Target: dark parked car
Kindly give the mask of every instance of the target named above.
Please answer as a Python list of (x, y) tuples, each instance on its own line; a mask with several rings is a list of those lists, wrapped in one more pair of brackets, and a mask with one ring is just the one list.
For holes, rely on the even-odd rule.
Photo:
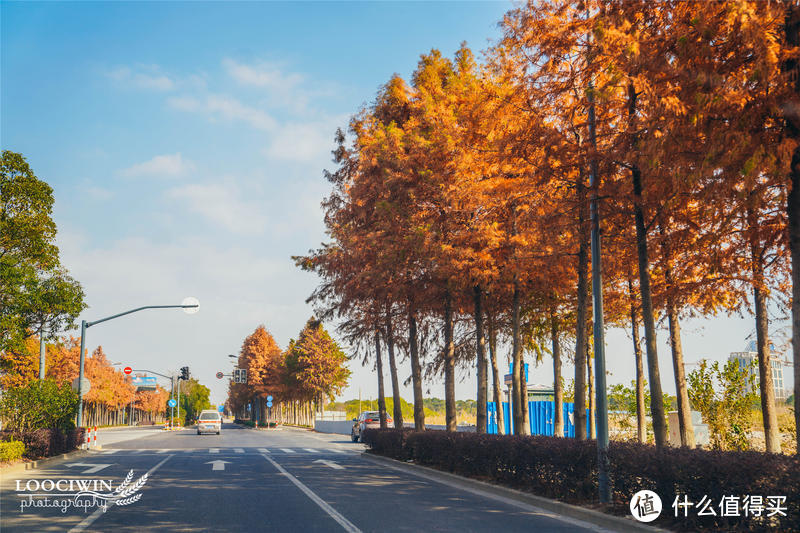
[[(351, 440), (354, 442), (358, 442), (361, 436), (361, 432), (365, 429), (376, 429), (380, 428), (380, 420), (378, 411), (365, 411), (360, 414), (358, 418), (353, 419), (354, 424), (351, 433)], [(387, 425), (394, 423), (391, 417), (387, 412), (386, 417)]]

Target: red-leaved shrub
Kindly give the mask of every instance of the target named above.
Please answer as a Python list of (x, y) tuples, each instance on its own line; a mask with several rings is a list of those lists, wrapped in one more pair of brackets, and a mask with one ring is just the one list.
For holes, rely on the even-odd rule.
[(78, 428), (66, 431), (59, 429), (41, 429), (25, 431), (13, 430), (7, 430), (0, 432), (0, 441), (14, 440), (21, 441), (25, 444), (25, 452), (23, 456), (29, 459), (37, 459), (56, 455), (74, 450), (84, 443), (86, 428)]

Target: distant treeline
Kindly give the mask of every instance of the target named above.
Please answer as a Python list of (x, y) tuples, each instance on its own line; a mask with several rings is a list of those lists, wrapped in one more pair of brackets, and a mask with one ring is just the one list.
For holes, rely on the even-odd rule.
[[(359, 412), (359, 399), (353, 399), (343, 402), (334, 402), (326, 407), (327, 410), (336, 411), (346, 411), (348, 418), (354, 418), (358, 416)], [(424, 398), (423, 403), (426, 417), (431, 416), (445, 415), (445, 400), (438, 398)], [(457, 410), (460, 414), (476, 416), (476, 400), (457, 400), (456, 405)], [(409, 420), (413, 420), (413, 404), (412, 404), (401, 398), (400, 403), (404, 419)], [(378, 404), (377, 399), (373, 400), (362, 399), (360, 403), (361, 405), (360, 411), (378, 410)], [(392, 414), (394, 405), (393, 398), (387, 396), (386, 401), (387, 413)]]

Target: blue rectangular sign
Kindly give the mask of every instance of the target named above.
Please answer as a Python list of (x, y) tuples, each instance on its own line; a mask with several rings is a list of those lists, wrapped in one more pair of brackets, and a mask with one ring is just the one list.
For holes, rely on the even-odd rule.
[(139, 388), (156, 389), (157, 378), (148, 376), (136, 376), (132, 378), (132, 384)]

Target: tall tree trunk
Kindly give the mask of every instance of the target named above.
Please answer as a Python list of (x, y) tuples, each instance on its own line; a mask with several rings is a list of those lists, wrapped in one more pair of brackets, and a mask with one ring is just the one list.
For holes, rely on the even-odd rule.
[(646, 443), (646, 423), (645, 404), (644, 377), (642, 355), (639, 331), (639, 326), (638, 315), (633, 287), (633, 282), (631, 274), (629, 273), (628, 280), (630, 311), (633, 344), (636, 370), (636, 379), (637, 435), (639, 442)]
[[(794, 370), (794, 408), (796, 432), (796, 453), (800, 455), (800, 146), (793, 151), (789, 176), (789, 191), (786, 208), (788, 220), (787, 229), (792, 268), (792, 347)], [(797, 105), (800, 100), (800, 61), (790, 57), (783, 66), (783, 70), (788, 73), (795, 95), (794, 101), (784, 107), (788, 112), (786, 118), (786, 133), (796, 141), (800, 141), (800, 122), (796, 114)], [(791, 47), (800, 46), (800, 7), (788, 2), (784, 23), (786, 43)]]
[(494, 316), (491, 311), (487, 314), (487, 318), (489, 333), (489, 347), (490, 361), (492, 369), (493, 389), (493, 400), (495, 404), (496, 417), (497, 419), (498, 434), (505, 434), (504, 415), (502, 403), (501, 387), (500, 382), (500, 375), (497, 362), (496, 345), (496, 333), (494, 325)]
[(794, 410), (796, 433), (796, 453), (800, 455), (800, 148), (796, 148), (792, 156), (791, 191), (787, 198), (787, 207), (789, 240), (792, 268), (792, 345), (794, 372)]
[(662, 249), (665, 260), (665, 266), (664, 273), (666, 285), (666, 309), (670, 338), (670, 344), (672, 356), (678, 408), (678, 415), (681, 446), (694, 448), (694, 429), (692, 423), (686, 382), (678, 313), (674, 295), (675, 285), (672, 274), (671, 247), (663, 226), (659, 223), (659, 228), (662, 238)]
[(589, 238), (586, 213), (587, 195), (582, 170), (577, 187), (577, 192), (579, 208), (578, 221), (579, 244), (578, 255), (578, 268), (576, 323), (575, 371), (574, 388), (574, 407), (573, 418), (575, 429), (575, 438), (579, 440), (587, 440), (586, 402), (585, 395), (587, 368), (587, 362), (586, 355), (588, 347), (587, 331), (586, 327), (588, 311), (588, 272), (589, 258), (588, 254)]
[(521, 416), (522, 424), (520, 434), (525, 435), (531, 435), (530, 422), (530, 412), (528, 397), (528, 383), (526, 377), (524, 357), (524, 351), (522, 345), (520, 345), (520, 377), (521, 383), (520, 394)]
[(383, 372), (382, 373), (383, 367), (380, 348), (380, 332), (377, 328), (374, 334), (374, 338), (376, 354), (376, 362), (378, 377), (378, 405), (380, 425), (381, 430), (387, 428), (385, 396)]
[(563, 397), (563, 393), (561, 369), (562, 364), (559, 334), (559, 324), (555, 314), (555, 310), (551, 307), (550, 314), (551, 337), (553, 362), (554, 384), (554, 436), (560, 437), (564, 436)]
[(409, 352), (411, 361), (412, 375), (412, 381), (414, 396), (414, 414), (415, 430), (420, 431), (425, 430), (425, 424), (424, 403), (422, 389), (422, 377), (420, 360), (419, 355), (419, 346), (417, 336), (417, 324), (415, 312), (412, 304), (409, 303), (408, 321), (409, 331)]
[(657, 351), (655, 323), (650, 284), (647, 232), (642, 205), (642, 184), (641, 173), (637, 165), (631, 169), (634, 193), (634, 204), (640, 289), (642, 300), (642, 315), (645, 332), (645, 341), (650, 385), (651, 405), (651, 412), (655, 441), (657, 447), (667, 446), (667, 432)]
[(394, 427), (397, 429), (403, 429), (402, 409), (396, 361), (395, 359), (393, 329), (391, 322), (391, 318), (388, 308), (385, 319), (385, 333), (389, 357), (390, 373), (392, 385), (393, 409)]
[(480, 286), (476, 285), (473, 289), (474, 297), (474, 316), (476, 331), (477, 371), (477, 402), (476, 431), (480, 434), (486, 433), (487, 429), (487, 370), (485, 348), (485, 339), (483, 325), (482, 290)]
[(521, 396), (522, 382), (524, 374), (521, 351), (520, 332), (520, 298), (518, 284), (515, 278), (513, 287), (512, 306), (512, 393), (510, 400), (512, 403), (512, 413), (514, 434), (518, 435), (522, 434), (522, 407)]
[(447, 431), (453, 432), (457, 431), (457, 421), (455, 395), (455, 353), (453, 333), (452, 298), (449, 289), (445, 292), (444, 327), (444, 337), (445, 341), (444, 352), (445, 396), (446, 422)]
[[(651, 414), (656, 446), (661, 448), (667, 444), (667, 430), (663, 402), (663, 398), (658, 361), (654, 315), (651, 293), (647, 236), (647, 230), (644, 220), (642, 193), (643, 189), (641, 171), (639, 167), (634, 164), (631, 169), (631, 174), (634, 193), (634, 207), (640, 289), (642, 300), (642, 316), (644, 324), (651, 398)], [(629, 119), (632, 131), (636, 131), (635, 123), (637, 99), (637, 94), (633, 83), (629, 83), (628, 87), (629, 109)], [(638, 149), (637, 144), (638, 140), (634, 134), (634, 149)]]
[[(764, 283), (763, 256), (760, 252), (756, 237), (752, 236), (750, 246), (752, 269), (755, 310), (760, 394), (766, 449), (767, 453), (781, 453), (781, 444), (775, 405), (775, 397), (772, 373), (771, 354), (769, 343), (769, 321), (767, 311), (767, 295)], [(748, 224), (752, 230), (758, 222), (753, 211), (748, 211)]]
[[(586, 360), (587, 362), (588, 408), (589, 418), (589, 429), (588, 434), (590, 439), (596, 439), (596, 414), (595, 397), (594, 362), (594, 355), (592, 352), (587, 350)], [(587, 329), (591, 330), (591, 326)]]

